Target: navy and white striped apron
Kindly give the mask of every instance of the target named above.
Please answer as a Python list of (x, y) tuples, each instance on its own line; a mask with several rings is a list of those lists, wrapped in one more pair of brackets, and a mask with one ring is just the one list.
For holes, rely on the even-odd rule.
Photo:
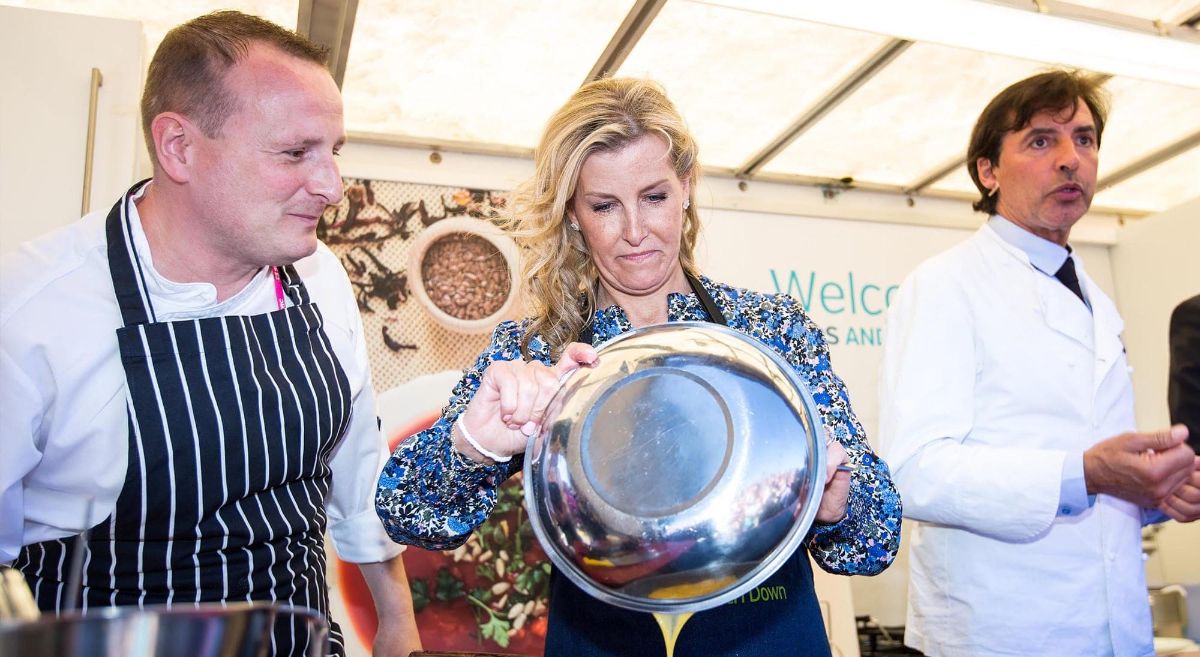
[[(290, 307), (265, 314), (167, 322), (157, 322), (131, 235), (129, 209), (140, 183), (112, 208), (106, 223), (109, 265), (125, 326), (116, 332), (128, 386), (129, 432), (127, 475), (112, 515), (92, 530), (85, 546), (81, 608), (133, 605), (177, 605), (224, 601), (273, 601), (312, 608), (329, 618), (324, 537), (327, 521), (324, 503), (331, 487), (330, 457), (348, 425), (351, 405), (349, 383), (322, 328), (322, 316), (292, 266), (278, 268)], [(64, 592), (74, 539), (60, 539), (27, 546), (13, 564), (24, 572), (42, 610), (54, 612), (65, 607)], [(287, 618), (275, 628), (273, 655), (301, 655), (310, 641), (303, 624)], [(330, 623), (330, 651), (344, 654), (340, 629)]]

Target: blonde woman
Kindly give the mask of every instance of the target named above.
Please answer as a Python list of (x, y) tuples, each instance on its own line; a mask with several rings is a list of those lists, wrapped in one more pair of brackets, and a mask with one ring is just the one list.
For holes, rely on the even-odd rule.
[[(524, 251), (524, 290), (532, 315), (522, 322), (504, 322), (495, 329), (489, 346), (462, 378), (436, 425), (402, 442), (383, 469), (376, 507), (394, 541), (443, 550), (462, 544), (494, 507), (497, 486), (520, 469), (527, 437), (536, 433), (562, 374), (596, 362), (595, 346), (636, 327), (672, 321), (714, 321), (752, 335), (783, 356), (809, 386), (832, 438), (825, 490), (814, 526), (798, 552), (764, 584), (788, 592), (768, 600), (729, 605), (700, 613), (684, 627), (675, 651), (678, 656), (829, 654), (807, 554), (830, 573), (875, 575), (890, 564), (898, 548), (901, 508), (887, 468), (871, 451), (854, 416), (842, 381), (832, 372), (824, 337), (795, 300), (785, 295), (756, 293), (715, 282), (698, 273), (693, 252), (700, 222), (692, 199), (699, 171), (696, 146), (677, 111), (658, 85), (643, 80), (609, 79), (585, 84), (550, 121), (536, 154), (536, 174), (517, 194), (511, 226)], [(552, 575), (546, 655), (593, 656), (661, 654), (663, 640), (652, 616), (598, 603), (556, 572)], [(835, 469), (842, 462), (858, 465), (853, 475)]]

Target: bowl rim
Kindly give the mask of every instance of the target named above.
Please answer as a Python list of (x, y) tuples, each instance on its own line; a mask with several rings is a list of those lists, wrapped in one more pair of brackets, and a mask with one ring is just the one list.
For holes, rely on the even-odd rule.
[[(423, 229), (417, 236), (408, 251), (408, 277), (412, 293), (428, 314), (443, 327), (459, 333), (476, 334), (489, 332), (510, 312), (519, 294), (518, 250), (512, 237), (486, 218), (478, 218), (467, 216), (459, 216), (442, 219)], [(472, 320), (467, 320), (452, 316), (434, 303), (425, 290), (422, 272), (422, 261), (430, 246), (443, 237), (453, 233), (464, 233), (481, 237), (497, 248), (506, 262), (510, 277), (510, 287), (507, 297), (496, 311), (484, 317)]]
[(327, 629), (325, 616), (316, 610), (305, 606), (266, 601), (241, 601), (149, 605), (142, 607), (127, 605), (96, 607), (86, 610), (78, 609), (57, 614), (42, 614), (36, 619), (19, 621), (10, 619), (0, 622), (0, 628), (8, 630), (94, 621), (135, 621), (168, 615), (175, 617), (216, 618), (236, 616), (248, 613), (267, 613), (277, 615), (290, 615), (306, 619), (320, 628)]
[[(802, 505), (800, 514), (794, 518), (786, 538), (737, 582), (726, 588), (691, 598), (677, 599), (650, 599), (618, 592), (597, 583), (583, 573), (577, 565), (560, 553), (559, 546), (551, 540), (543, 519), (534, 469), (539, 461), (538, 447), (547, 445), (546, 436), (552, 423), (545, 423), (541, 433), (531, 437), (527, 443), (522, 470), (525, 501), (529, 520), (534, 533), (551, 562), (578, 587), (600, 601), (633, 611), (653, 613), (693, 613), (713, 608), (734, 600), (748, 593), (772, 575), (789, 560), (800, 546), (814, 523), (823, 493), (827, 451), (823, 447), (824, 425), (813, 397), (801, 377), (783, 357), (773, 349), (751, 336), (723, 325), (706, 322), (687, 321), (665, 323), (635, 328), (600, 345), (597, 350), (602, 358), (604, 348), (630, 339), (667, 330), (706, 330), (734, 338), (756, 348), (784, 373), (784, 378), (791, 383), (798, 393), (805, 412), (804, 422), (814, 461), (806, 476), (810, 483), (808, 498)], [(571, 377), (565, 377), (551, 401), (552, 406), (566, 388)]]

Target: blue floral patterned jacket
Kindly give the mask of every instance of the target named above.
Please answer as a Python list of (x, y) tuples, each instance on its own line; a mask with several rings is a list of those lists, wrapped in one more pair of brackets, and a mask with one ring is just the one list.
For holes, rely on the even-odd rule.
[[(847, 516), (837, 524), (814, 524), (804, 543), (819, 566), (831, 573), (869, 575), (883, 571), (894, 559), (900, 543), (901, 502), (886, 465), (871, 449), (852, 410), (844, 383), (832, 370), (824, 335), (792, 297), (781, 294), (764, 294), (728, 286), (700, 277), (730, 327), (757, 338), (783, 356), (807, 384), (828, 433), (844, 447), (857, 470), (852, 474)], [(483, 465), (464, 457), (451, 448), (450, 427), (477, 391), (483, 371), (494, 361), (521, 359), (520, 342), (526, 323), (504, 322), (494, 330), (489, 347), (464, 374), (435, 425), (401, 442), (384, 467), (376, 494), (376, 508), (392, 540), (429, 549), (449, 549), (464, 543), (471, 532), (485, 521), (496, 502), (496, 489), (505, 479), (521, 470), (523, 460), (517, 455), (508, 463)], [(619, 305), (596, 312), (593, 327), (593, 344), (600, 344), (633, 328)], [(671, 293), (668, 298), (668, 321), (707, 321), (707, 315), (695, 294)], [(549, 348), (536, 336), (530, 341), (530, 356), (550, 365)]]

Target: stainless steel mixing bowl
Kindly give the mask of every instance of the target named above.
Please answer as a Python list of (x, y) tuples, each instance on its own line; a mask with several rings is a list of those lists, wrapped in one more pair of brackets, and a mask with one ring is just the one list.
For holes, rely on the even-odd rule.
[(198, 606), (150, 607), (114, 607), (57, 616), (43, 616), (36, 621), (0, 623), (0, 657), (264, 657), (271, 654), (271, 634), (275, 623), (293, 621), (301, 628), (308, 628), (311, 639), (307, 654), (314, 657), (327, 655), (327, 626), (323, 616), (310, 609), (266, 603), (239, 603), (230, 605), (206, 604)]
[(825, 464), (824, 432), (815, 405), (800, 378), (776, 352), (740, 332), (716, 324), (680, 322), (635, 329), (601, 346), (596, 368), (582, 368), (567, 379), (552, 402), (542, 433), (529, 442), (524, 468), (525, 495), (532, 527), (554, 565), (587, 593), (605, 602), (636, 611), (671, 613), (693, 612), (723, 604), (753, 589), (787, 560), (802, 541), (815, 516), (823, 488)]

